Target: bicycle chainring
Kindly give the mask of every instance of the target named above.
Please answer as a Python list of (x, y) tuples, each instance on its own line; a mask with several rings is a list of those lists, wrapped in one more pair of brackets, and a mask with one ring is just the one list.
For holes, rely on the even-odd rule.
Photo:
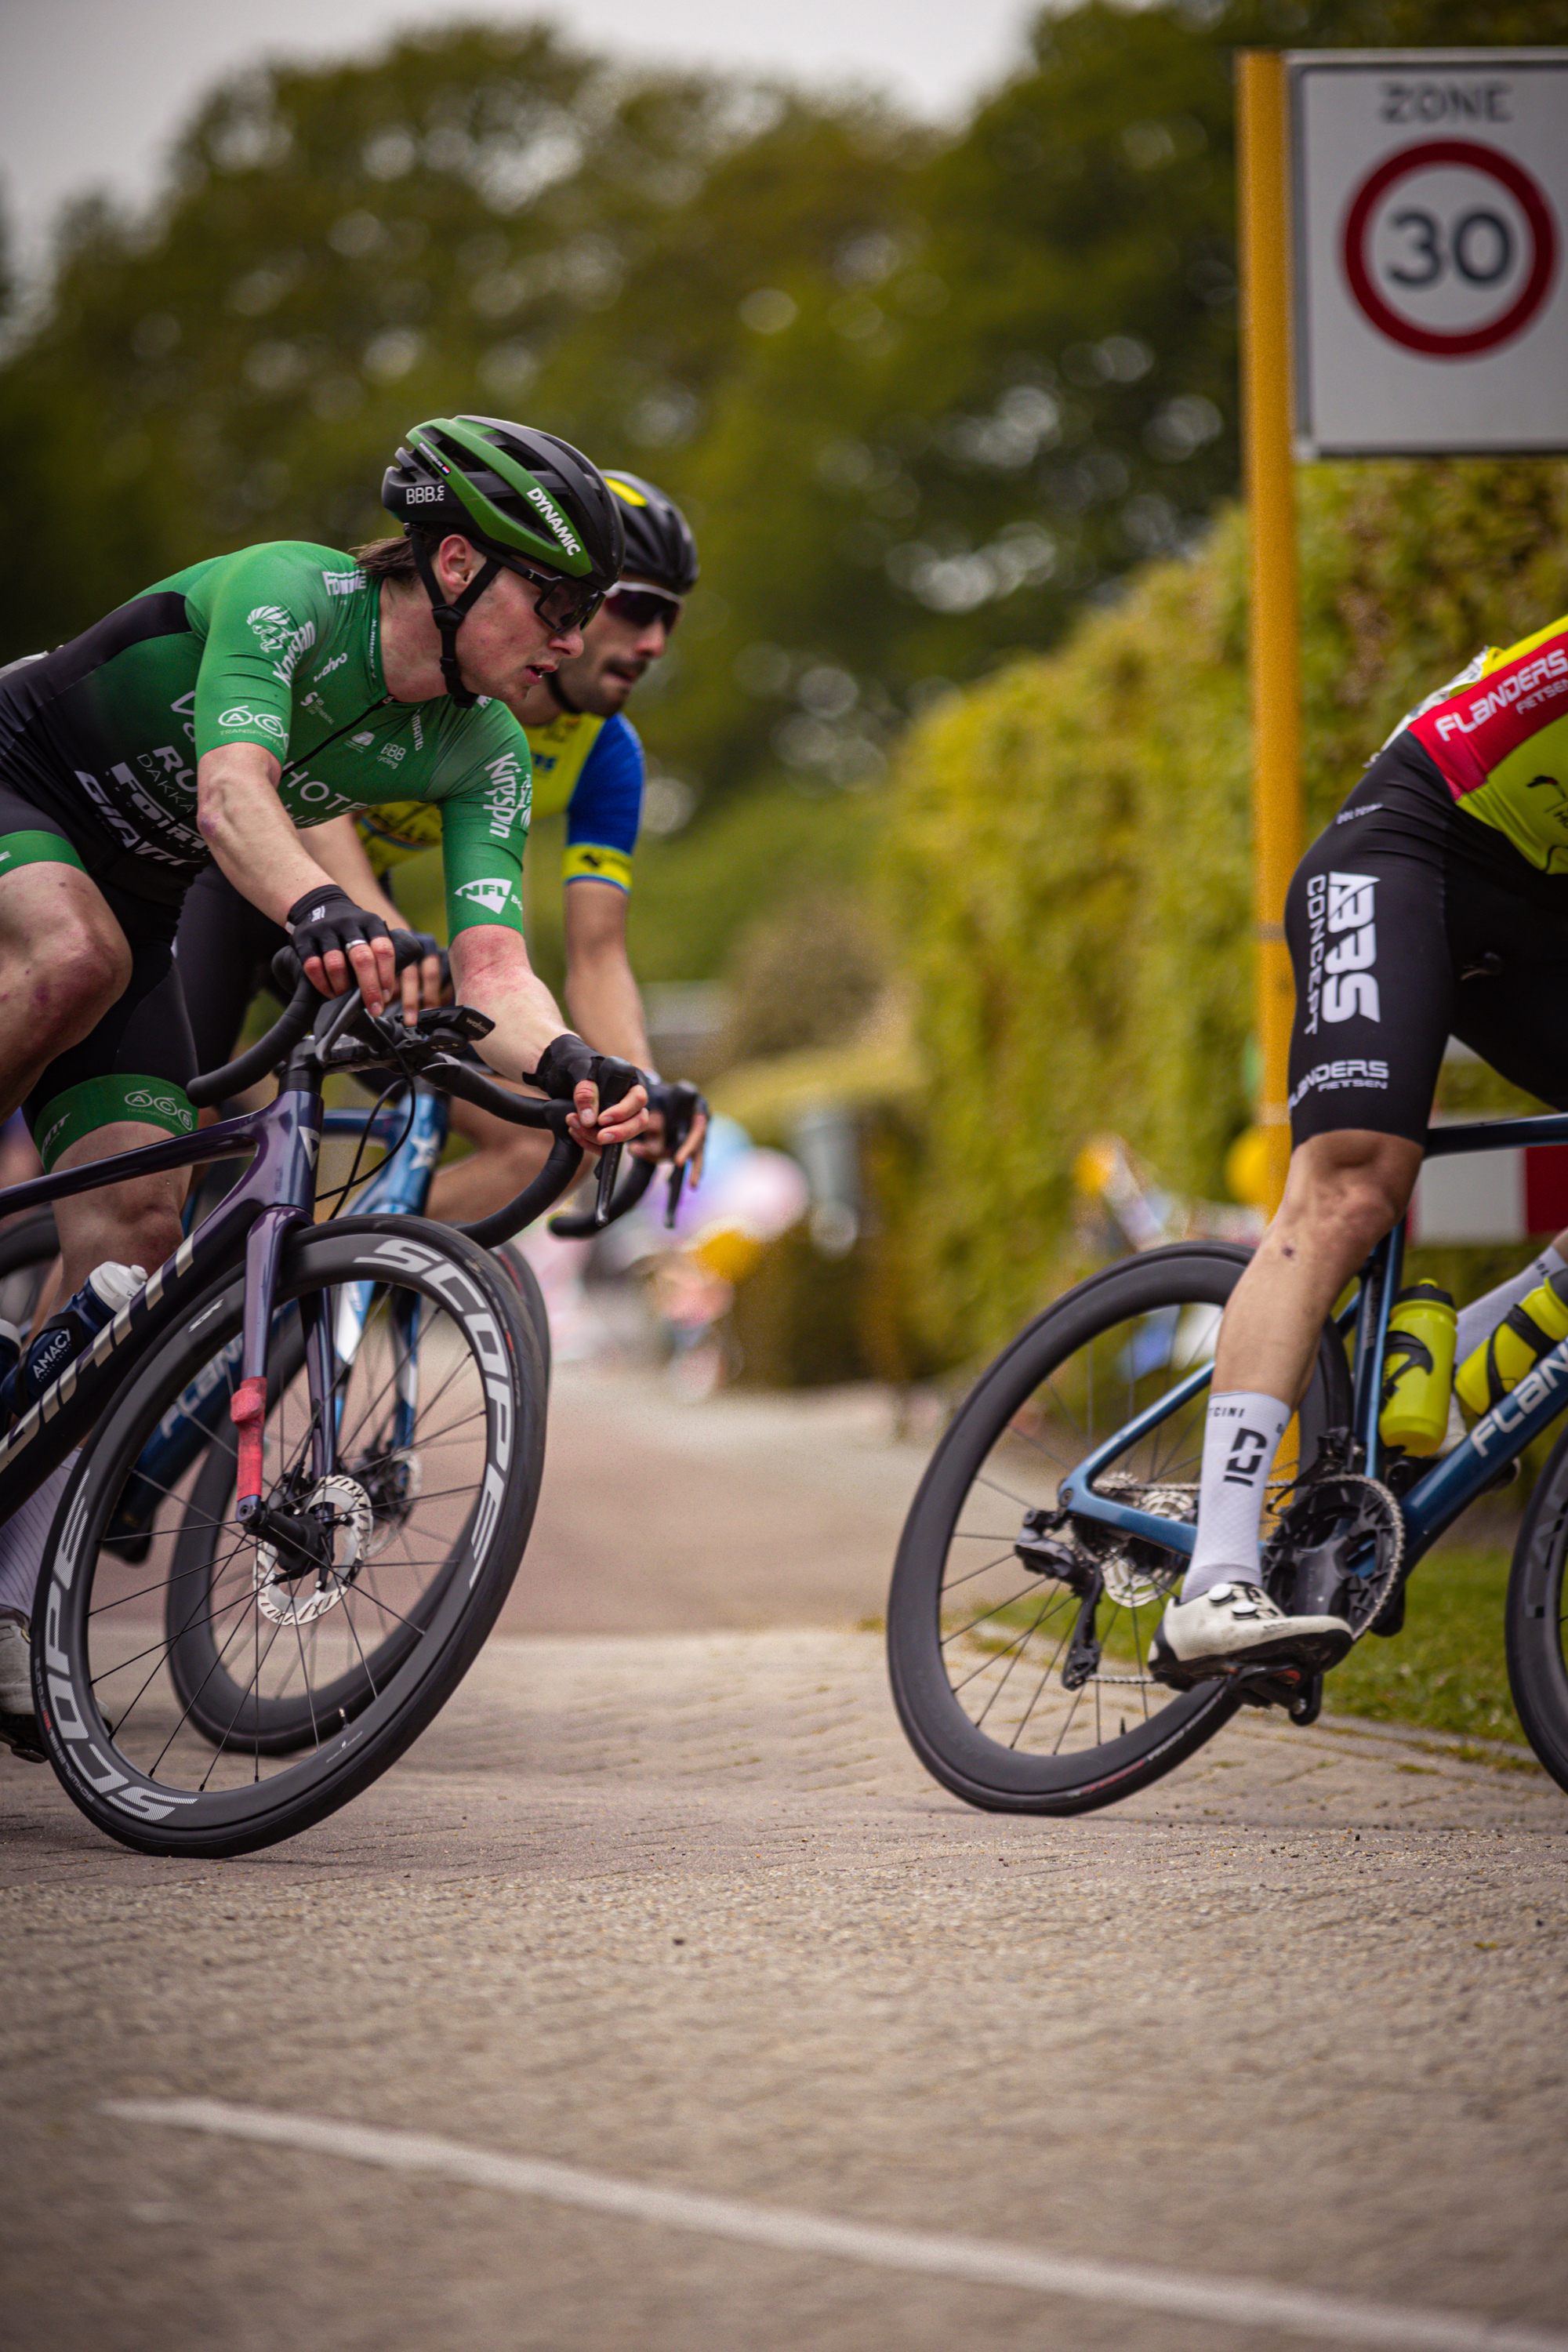
[(1270, 1594), (1288, 1613), (1341, 1615), (1350, 1623), (1359, 1643), (1397, 1587), (1405, 1551), (1405, 1524), (1395, 1497), (1384, 1484), (1358, 1474), (1336, 1470), (1326, 1475), (1310, 1474), (1290, 1490), (1264, 1548), (1264, 1582)]

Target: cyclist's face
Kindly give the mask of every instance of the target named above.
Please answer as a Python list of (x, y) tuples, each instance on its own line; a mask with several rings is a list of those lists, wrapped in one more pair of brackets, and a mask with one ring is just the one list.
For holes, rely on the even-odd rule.
[(514, 572), (502, 568), (466, 616), (458, 641), (464, 678), (470, 690), (512, 703), (521, 699), (547, 673), (582, 654), (584, 639), (580, 629), (552, 629), (533, 609), (541, 590)]
[(657, 617), (642, 625), (626, 621), (605, 605), (596, 614), (584, 633), (583, 649), (577, 656), (562, 661), (559, 673), (562, 685), (573, 708), (596, 717), (610, 717), (619, 712), (635, 687), (653, 662), (662, 657), (668, 643), (665, 623)]

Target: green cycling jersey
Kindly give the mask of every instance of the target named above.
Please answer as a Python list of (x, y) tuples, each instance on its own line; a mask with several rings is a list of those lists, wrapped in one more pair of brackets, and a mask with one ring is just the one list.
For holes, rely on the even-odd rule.
[(196, 826), (196, 761), (225, 742), (258, 742), (282, 762), (279, 802), (300, 828), (388, 801), (438, 806), (449, 932), (496, 922), (522, 931), (520, 877), (531, 806), (528, 739), (503, 705), (489, 700), (465, 709), (445, 696), (413, 704), (390, 698), (381, 666), (379, 587), (346, 553), (305, 542), (273, 542), (197, 563), (161, 582), (56, 652), (0, 676), (0, 781), (113, 853), (119, 885), (166, 899), (179, 895), (211, 855)]

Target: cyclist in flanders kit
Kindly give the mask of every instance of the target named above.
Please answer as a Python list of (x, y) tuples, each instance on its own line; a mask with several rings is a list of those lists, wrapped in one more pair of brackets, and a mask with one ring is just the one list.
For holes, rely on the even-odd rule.
[[(567, 815), (564, 870), (567, 1004), (589, 1044), (647, 1068), (650, 1058), (640, 998), (626, 950), (626, 909), (645, 783), (643, 748), (622, 710), (637, 682), (663, 653), (698, 572), (696, 545), (679, 508), (654, 485), (616, 468), (604, 477), (621, 511), (626, 539), (623, 577), (584, 631), (584, 648), (510, 706), (526, 730), (532, 763), (532, 815)], [(213, 1066), (227, 1057), (252, 995), (266, 981), (279, 933), (211, 867), (184, 901), (176, 950), (201, 1062)], [(440, 838), (441, 810), (428, 802), (393, 800), (324, 826), (313, 845), (321, 862), (359, 902), (396, 920), (393, 893), (400, 867), (434, 849)], [(437, 1173), (429, 1213), (458, 1221), (484, 1215), (515, 1194), (539, 1163), (538, 1139), (470, 1105), (453, 1101), (453, 1126), (478, 1147), (471, 1156)], [(662, 1120), (656, 1095), (637, 1153), (663, 1157)], [(678, 1157), (699, 1161), (706, 1118), (700, 1111)]]
[[(438, 806), (457, 989), (496, 1023), (484, 1045), (493, 1068), (572, 1101), (579, 1141), (631, 1141), (643, 1129), (647, 1096), (637, 1087), (599, 1120), (591, 1051), (571, 1033), (527, 961), (518, 887), (530, 810), (528, 741), (506, 707), (582, 647), (581, 630), (620, 574), (624, 543), (618, 507), (590, 462), (555, 437), (496, 419), (458, 417), (415, 427), (383, 481), (383, 501), (403, 521), (413, 561), (409, 577), (387, 580), (339, 551), (291, 542), (216, 558), (160, 583), (63, 647), (0, 673), (0, 989), (8, 1016), (0, 1037), (0, 1118), (23, 1103), (47, 1168), (79, 1164), (192, 1127), (193, 1039), (170, 956), (181, 900), (210, 856), (246, 898), (289, 930), (311, 983), (334, 995), (358, 982), (373, 1012), (394, 995), (394, 955), (385, 919), (358, 906), (311, 856), (305, 826), (393, 798)], [(110, 1257), (156, 1266), (178, 1245), (184, 1171), (139, 1178), (58, 1205), (66, 1294)], [(10, 1708), (21, 1595), (0, 1562), (0, 1707)], [(26, 1508), (53, 1508), (47, 1487)]]
[[(1308, 1383), (1319, 1333), (1337, 1295), (1407, 1205), (1418, 1171), (1440, 1063), (1451, 1034), (1511, 1081), (1556, 1108), (1568, 1108), (1568, 1034), (1562, 1013), (1568, 985), (1568, 615), (1510, 648), (1489, 648), (1402, 721), (1294, 875), (1285, 918), (1298, 991), (1289, 1086), (1293, 1151), (1284, 1201), (1224, 1312), (1205, 1430), (1196, 1543), (1191, 1566), (1154, 1641), (1153, 1660), (1168, 1680), (1237, 1657), (1331, 1664), (1350, 1647), (1351, 1629), (1339, 1618), (1286, 1618), (1261, 1590), (1259, 1526), (1264, 1487), (1281, 1435)], [(1458, 1342), (1461, 1360), (1537, 1283), (1564, 1267), (1565, 1233), (1529, 1266), (1461, 1313)]]

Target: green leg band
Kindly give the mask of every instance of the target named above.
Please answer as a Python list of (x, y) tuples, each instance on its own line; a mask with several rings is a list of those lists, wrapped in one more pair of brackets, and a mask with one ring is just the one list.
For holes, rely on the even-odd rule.
[(36, 830), (12, 833), (0, 837), (0, 877), (23, 866), (48, 863), (61, 864), (85, 871), (83, 861), (73, 845), (62, 835), (49, 831)]
[(195, 1112), (183, 1088), (166, 1078), (133, 1073), (100, 1076), (67, 1088), (46, 1106), (36, 1125), (35, 1139), (46, 1173), (51, 1172), (64, 1153), (80, 1139), (110, 1123), (132, 1121), (159, 1128), (174, 1136), (187, 1136), (195, 1130)]

